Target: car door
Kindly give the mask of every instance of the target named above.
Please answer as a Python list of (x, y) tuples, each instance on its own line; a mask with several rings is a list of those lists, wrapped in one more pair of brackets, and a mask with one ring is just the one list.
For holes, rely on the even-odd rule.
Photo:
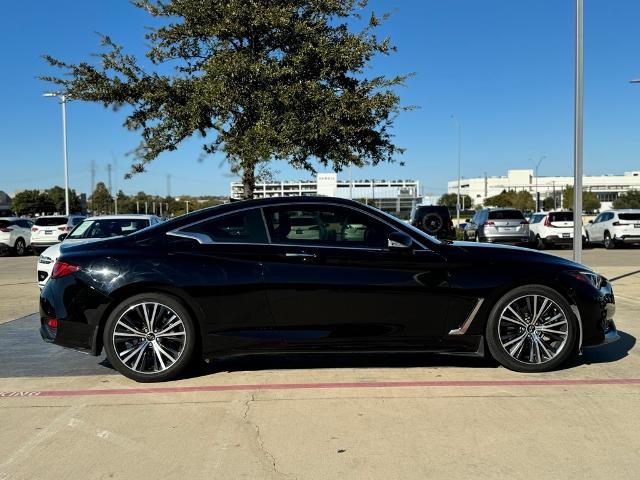
[(168, 232), (168, 255), (164, 262), (176, 277), (176, 283), (189, 286), (185, 288), (204, 314), (203, 337), (205, 348), (242, 349), (277, 347), (281, 338), (274, 332), (272, 319), (267, 302), (262, 275), (261, 256), (268, 242), (265, 228), (260, 209), (252, 208), (220, 215)]
[[(446, 262), (439, 254), (419, 246), (412, 253), (393, 251), (388, 248), (388, 234), (395, 230), (391, 224), (365, 211), (339, 205), (302, 203), (263, 208), (271, 242), (263, 263), (267, 296), (275, 324), (290, 346), (345, 349), (350, 347), (379, 349), (406, 346), (424, 348), (437, 343), (443, 333), (448, 302), (444, 285), (447, 275)], [(313, 230), (305, 229), (303, 239), (294, 225), (310, 218), (323, 227)]]

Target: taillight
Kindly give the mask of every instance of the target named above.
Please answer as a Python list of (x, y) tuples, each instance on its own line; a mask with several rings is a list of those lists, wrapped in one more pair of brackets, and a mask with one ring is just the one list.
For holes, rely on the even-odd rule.
[(64, 262), (57, 261), (54, 265), (51, 276), (50, 278), (54, 279), (64, 277), (77, 272), (82, 268), (78, 266)]
[(618, 221), (616, 221), (611, 224), (614, 226), (620, 226), (620, 222)]
[(483, 223), (485, 224), (483, 225), (488, 226), (493, 226), (495, 225), (493, 221), (487, 221)]
[(9, 227), (2, 227), (1, 229), (0, 227), (0, 232), (7, 233), (11, 232), (13, 229)]
[(528, 225), (529, 223), (528, 221), (524, 220), (525, 221), (521, 221), (520, 224), (523, 225)]
[(35, 227), (32, 227), (31, 231), (34, 233), (38, 231), (38, 228), (34, 226)]
[(553, 227), (550, 222), (549, 217), (548, 215), (546, 218), (545, 216), (544, 225), (546, 227)]
[(52, 328), (57, 328), (58, 326), (58, 320), (54, 318), (48, 318), (46, 322), (49, 327)]

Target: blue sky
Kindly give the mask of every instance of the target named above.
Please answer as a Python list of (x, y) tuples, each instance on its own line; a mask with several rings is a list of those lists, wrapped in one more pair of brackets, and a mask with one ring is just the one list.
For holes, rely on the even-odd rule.
[[(370, 74), (416, 73), (400, 91), (403, 103), (420, 106), (418, 110), (401, 114), (395, 129), (397, 143), (408, 150), (403, 156), (406, 166), (386, 165), (354, 171), (354, 178), (419, 178), (426, 193), (442, 194), (448, 181), (457, 175), (456, 129), (450, 115), (455, 114), (463, 126), (463, 176), (502, 175), (509, 168), (531, 168), (531, 158), (547, 157), (542, 163), (539, 175), (569, 175), (572, 170), (573, 72), (573, 0), (405, 0), (393, 2), (378, 0), (370, 2), (374, 10), (395, 12), (380, 30), (389, 35), (398, 49), (397, 55), (375, 59)], [(143, 33), (151, 21), (146, 14), (123, 0), (59, 1), (6, 2), (0, 32), (2, 112), (0, 119), (0, 189), (9, 192), (26, 188), (44, 188), (63, 183), (60, 107), (54, 99), (41, 97), (48, 86), (35, 78), (50, 71), (40, 57), (45, 52), (74, 63), (86, 59), (99, 48), (96, 30), (110, 35), (116, 42), (126, 45), (128, 52), (142, 56), (144, 49)], [(640, 2), (632, 0), (585, 0), (585, 174), (619, 173), (640, 168), (640, 86), (627, 83), (630, 79), (640, 77)], [(124, 180), (131, 159), (124, 155), (139, 143), (137, 135), (122, 128), (123, 114), (99, 106), (74, 102), (68, 108), (70, 175), (71, 187), (84, 193), (90, 189), (92, 160), (97, 163), (97, 180), (107, 181), (107, 163), (117, 161), (114, 185), (130, 194), (142, 190), (152, 194), (166, 194), (166, 174), (172, 174), (172, 194), (228, 194), (230, 177), (222, 158), (208, 158), (201, 162), (199, 144), (189, 140), (176, 152), (161, 157), (149, 167), (149, 172)], [(282, 179), (310, 178), (310, 174), (276, 163)]]

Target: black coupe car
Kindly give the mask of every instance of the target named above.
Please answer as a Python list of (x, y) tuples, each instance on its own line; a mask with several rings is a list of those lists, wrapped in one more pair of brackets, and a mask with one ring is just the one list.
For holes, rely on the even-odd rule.
[(521, 248), (439, 240), (377, 209), (339, 198), (291, 197), (236, 202), (198, 211), (130, 235), (87, 244), (64, 246), (40, 298), (41, 334), (46, 341), (99, 355), (104, 348), (113, 367), (136, 381), (160, 381), (176, 377), (194, 357), (210, 360), (214, 357), (264, 351), (409, 351), (484, 356), (486, 348), (498, 362), (512, 370), (535, 373), (556, 368), (584, 347), (607, 343), (618, 338), (612, 317), (616, 306), (610, 282), (582, 265), (544, 253)]

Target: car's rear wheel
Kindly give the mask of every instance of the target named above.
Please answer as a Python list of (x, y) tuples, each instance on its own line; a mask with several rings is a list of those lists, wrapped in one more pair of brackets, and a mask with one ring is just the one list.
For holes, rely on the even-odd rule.
[(521, 372), (541, 372), (551, 370), (561, 365), (574, 353), (578, 335), (578, 324), (569, 304), (563, 297), (551, 288), (540, 285), (527, 285), (513, 290), (505, 295), (494, 305), (488, 320), (486, 332), (487, 344), (492, 355), (498, 362), (508, 369)]
[(538, 234), (536, 237), (536, 248), (540, 250), (544, 250), (546, 246), (544, 242), (540, 236)]
[(152, 382), (169, 380), (179, 375), (188, 365), (193, 355), (196, 337), (194, 323), (187, 311), (178, 300), (171, 296), (157, 293), (135, 295), (121, 303), (111, 314), (107, 320), (104, 331), (104, 343), (107, 357), (112, 365), (125, 376), (139, 382)]
[(18, 256), (22, 256), (25, 254), (26, 248), (25, 242), (22, 238), (18, 238), (15, 243), (14, 248), (14, 253)]

